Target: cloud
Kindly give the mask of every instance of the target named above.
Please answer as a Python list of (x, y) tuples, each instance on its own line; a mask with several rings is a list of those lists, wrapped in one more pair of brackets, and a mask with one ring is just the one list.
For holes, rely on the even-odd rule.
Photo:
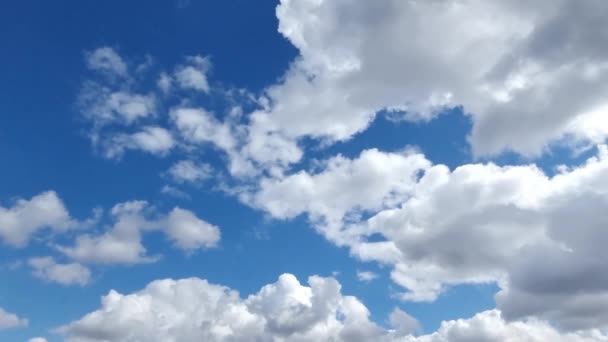
[(365, 282), (369, 282), (378, 278), (378, 276), (376, 273), (369, 271), (359, 271), (358, 269), (357, 273), (357, 277), (359, 280), (360, 281)]
[(29, 324), (27, 319), (20, 318), (16, 315), (12, 313), (6, 311), (2, 308), (0, 308), (0, 330), (16, 328), (25, 327)]
[(30, 339), (26, 342), (47, 342), (49, 341), (45, 338), (41, 337), (35, 337)]
[(184, 89), (188, 89), (200, 91), (207, 93), (211, 90), (210, 89), (207, 78), (207, 74), (211, 68), (211, 64), (208, 57), (192, 56), (187, 58), (187, 63), (183, 65), (178, 66), (174, 74), (174, 78), (179, 86)]
[(259, 189), (255, 194), (242, 194), (242, 200), (270, 213), (276, 218), (289, 219), (305, 213), (313, 220), (327, 237), (341, 245), (350, 239), (341, 229), (345, 216), (355, 218), (362, 213), (373, 212), (396, 205), (408, 195), (416, 184), (419, 173), (430, 165), (423, 155), (410, 151), (386, 153), (373, 149), (363, 151), (357, 159), (349, 159), (342, 156), (333, 157), (321, 163), (322, 171), (313, 173), (302, 171), (283, 177), (262, 179), (259, 183)]
[(140, 131), (129, 134), (120, 133), (113, 136), (104, 142), (105, 156), (108, 158), (120, 158), (124, 154), (126, 150), (138, 150), (159, 156), (164, 156), (175, 146), (175, 142), (171, 132), (164, 128), (156, 126), (144, 126)]
[(168, 94), (171, 90), (173, 81), (171, 77), (167, 73), (163, 72), (164, 73), (161, 73), (158, 79), (157, 84), (158, 88), (165, 94)]
[(30, 200), (20, 199), (16, 200), (13, 206), (7, 208), (0, 206), (0, 238), (4, 243), (14, 247), (24, 247), (37, 232), (47, 229), (53, 232), (64, 232), (75, 227), (77, 223), (71, 218), (63, 202), (54, 191), (47, 191), (34, 196)]
[(293, 275), (283, 274), (276, 283), (264, 286), (259, 292), (243, 299), (233, 290), (195, 278), (179, 280), (160, 280), (150, 283), (144, 290), (125, 296), (113, 290), (102, 299), (102, 307), (78, 320), (59, 329), (68, 341), (77, 342), (145, 340), (150, 341), (243, 341), (247, 340), (266, 341), (389, 341), (396, 333), (381, 328), (369, 320), (369, 313), (366, 307), (354, 297), (341, 295), (341, 285), (333, 278), (309, 277), (309, 286), (302, 285)]
[(544, 321), (534, 319), (515, 322), (505, 321), (497, 309), (479, 313), (471, 318), (443, 322), (438, 330), (426, 335), (415, 336), (420, 330), (417, 320), (397, 308), (390, 314), (391, 329), (382, 328), (369, 320), (369, 311), (357, 298), (341, 294), (341, 285), (335, 279), (313, 276), (308, 279), (308, 286), (302, 285), (293, 275), (284, 274), (274, 283), (266, 285), (256, 293), (242, 299), (236, 291), (196, 278), (177, 280), (168, 279), (154, 281), (140, 291), (125, 296), (113, 290), (102, 299), (101, 307), (78, 320), (57, 329), (68, 342), (127, 341), (137, 340), (156, 341), (283, 341), (287, 342), (342, 341), (413, 342), (523, 341), (534, 342), (554, 341), (573, 342), (595, 342), (608, 341), (608, 336), (595, 329), (570, 333), (561, 333)]
[(86, 56), (87, 65), (89, 69), (106, 73), (112, 76), (119, 76), (124, 77), (128, 75), (128, 69), (127, 65), (116, 51), (107, 46), (98, 48), (92, 52), (87, 53)]
[(172, 196), (176, 198), (186, 199), (190, 199), (190, 195), (176, 187), (169, 185), (164, 185), (161, 189), (160, 193), (167, 195)]
[(211, 176), (212, 168), (209, 164), (202, 163), (198, 163), (191, 160), (181, 160), (171, 166), (167, 173), (168, 173), (175, 182), (180, 183), (198, 183), (204, 180), (209, 178)]
[(84, 84), (78, 99), (78, 104), (83, 116), (94, 124), (95, 129), (100, 129), (105, 126), (112, 124), (131, 125), (145, 118), (156, 116), (157, 108), (156, 99), (153, 94), (139, 94), (127, 89), (121, 89), (117, 90), (89, 81)]
[(336, 244), (350, 247), (351, 254), (365, 261), (376, 261), (394, 267), (390, 278), (407, 290), (401, 295), (404, 300), (433, 301), (449, 286), (458, 284), (497, 283), (501, 289), (497, 297), (497, 306), (508, 320), (537, 316), (555, 322), (561, 327), (574, 330), (595, 327), (608, 327), (608, 316), (604, 308), (608, 297), (608, 280), (604, 262), (600, 257), (606, 237), (603, 228), (608, 223), (602, 214), (608, 206), (608, 184), (603, 176), (608, 170), (608, 147), (600, 145), (596, 155), (577, 167), (568, 168), (551, 177), (533, 165), (499, 166), (492, 164), (466, 164), (451, 170), (444, 165), (433, 165), (420, 154), (399, 154), (367, 150), (354, 160), (336, 156), (321, 164), (323, 169), (313, 174), (302, 171), (276, 179), (263, 179), (257, 192), (245, 196), (246, 201), (280, 219), (289, 219), (305, 213), (318, 230)]
[(434, 333), (417, 337), (408, 337), (402, 340), (404, 342), (468, 342), (472, 341), (497, 342), (514, 342), (518, 341), (535, 342), (553, 341), (560, 342), (595, 342), (608, 341), (608, 336), (602, 333), (598, 330), (593, 330), (574, 333), (562, 333), (557, 330), (544, 321), (532, 320), (521, 322), (508, 322), (502, 319), (499, 311), (495, 310), (491, 310), (480, 313), (469, 319), (462, 319), (442, 322), (440, 328)]
[(192, 212), (179, 208), (174, 208), (167, 217), (167, 234), (175, 243), (180, 249), (190, 251), (202, 248), (207, 248), (216, 247), (220, 239), (220, 231), (218, 227), (210, 224), (196, 217)]
[(564, 139), (571, 143), (589, 142), (601, 144), (608, 135), (605, 116), (608, 72), (607, 36), (601, 31), (602, 13), (608, 9), (605, 2), (595, 0), (580, 4), (565, 0), (528, 2), (480, 1), (398, 1), (366, 2), (346, 0), (336, 2), (309, 0), (304, 1), (282, 0), (276, 11), (280, 31), (299, 51), (299, 55), (279, 84), (267, 88), (268, 108), (252, 114), (253, 121), (263, 119), (267, 131), (277, 131), (293, 138), (308, 136), (344, 140), (367, 128), (377, 112), (383, 110), (402, 112), (406, 120), (429, 120), (446, 108), (463, 105), (466, 113), (470, 113), (474, 126), (470, 138), (475, 155), (493, 155), (509, 149), (528, 156), (538, 155), (550, 144)]
[(183, 250), (191, 252), (198, 249), (215, 247), (221, 238), (219, 228), (200, 219), (193, 213), (187, 210), (176, 207), (168, 214), (161, 215), (145, 201), (130, 201), (115, 205), (111, 211), (112, 224), (101, 233), (95, 234), (83, 234), (76, 237), (74, 246), (55, 246), (59, 251), (77, 262), (87, 264), (134, 264), (156, 262), (160, 256), (156, 255), (150, 257), (142, 241), (142, 235), (147, 232), (160, 231), (165, 233), (169, 239), (175, 242), (175, 246)]
[(59, 264), (51, 257), (38, 257), (36, 258), (30, 258), (28, 261), (29, 266), (33, 269), (33, 274), (37, 277), (44, 280), (57, 283), (63, 285), (78, 285), (83, 286), (89, 283), (91, 276), (91, 272), (85, 267), (77, 263)]

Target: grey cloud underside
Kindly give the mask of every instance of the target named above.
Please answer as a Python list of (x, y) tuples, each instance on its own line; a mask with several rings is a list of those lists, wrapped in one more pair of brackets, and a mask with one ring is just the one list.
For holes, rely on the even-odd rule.
[(608, 288), (607, 261), (602, 252), (608, 237), (604, 228), (608, 222), (603, 214), (608, 206), (608, 184), (605, 175), (608, 170), (607, 146), (600, 145), (596, 156), (581, 165), (549, 177), (533, 165), (503, 167), (492, 164), (469, 164), (450, 170), (443, 165), (433, 165), (420, 154), (409, 152), (392, 154), (369, 149), (353, 160), (337, 156), (327, 161), (323, 169), (315, 173), (303, 171), (282, 177), (263, 180), (257, 192), (241, 197), (245, 202), (264, 210), (280, 220), (307, 214), (319, 232), (335, 244), (348, 246), (353, 255), (363, 260), (380, 262), (392, 266), (392, 279), (407, 290), (402, 295), (403, 300), (434, 301), (449, 285), (496, 282), (502, 287), (496, 302), (506, 318), (543, 317), (567, 329), (582, 329), (608, 326), (605, 302)]

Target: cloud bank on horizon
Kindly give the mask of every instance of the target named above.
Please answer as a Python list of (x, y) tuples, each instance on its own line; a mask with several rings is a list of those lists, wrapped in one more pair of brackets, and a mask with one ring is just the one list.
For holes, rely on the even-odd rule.
[[(372, 265), (390, 274), (384, 288), (394, 308), (382, 323), (373, 317), (374, 305), (346, 292), (338, 278), (310, 274), (306, 286), (293, 274), (280, 271), (256, 292), (242, 296), (238, 284), (223, 285), (197, 276), (168, 278), (161, 273), (124, 291), (105, 288), (98, 308), (90, 307), (45, 328), (48, 336), (31, 338), (31, 342), (56, 338), (70, 342), (199, 341), (379, 341), (396, 342), (525, 341), (608, 341), (608, 261), (604, 252), (608, 239), (608, 88), (608, 31), (603, 23), (608, 12), (608, 2), (600, 0), (552, 0), (516, 1), (448, 0), (427, 1), (281, 0), (276, 9), (278, 32), (299, 52), (279, 80), (261, 90), (232, 87), (214, 77), (214, 54), (184, 54), (178, 64), (166, 65), (151, 56), (128, 56), (123, 46), (101, 45), (82, 52), (87, 71), (74, 100), (78, 118), (74, 124), (93, 155), (116, 168), (134, 158), (153, 158), (162, 168), (137, 170), (162, 180), (161, 199), (118, 198), (110, 205), (72, 211), (60, 188), (41, 188), (34, 194), (0, 200), (0, 244), (18, 260), (12, 268), (26, 270), (32, 282), (78, 289), (91, 287), (112, 270), (154, 266), (177, 251), (183, 264), (222, 251), (238, 231), (254, 227), (229, 227), (214, 223), (191, 201), (191, 194), (207, 191), (233, 201), (229, 215), (263, 214), (265, 221), (290, 223), (303, 218), (311, 229), (336, 248), (345, 249), (353, 263)], [(347, 151), (340, 148), (360, 138), (382, 117), (394, 125), (431, 126), (458, 108), (472, 125), (463, 135), (470, 158), (453, 167), (430, 158), (415, 140), (390, 151), (367, 141), (369, 147)], [(445, 319), (434, 332), (398, 305), (433, 305), (454, 287), (496, 285), (495, 307), (467, 317)], [(28, 329), (32, 322), (25, 307), (13, 314), (0, 298), (0, 332)], [(362, 287), (382, 282), (382, 273), (358, 267), (354, 276)], [(431, 137), (432, 144), (447, 144), (439, 135)]]

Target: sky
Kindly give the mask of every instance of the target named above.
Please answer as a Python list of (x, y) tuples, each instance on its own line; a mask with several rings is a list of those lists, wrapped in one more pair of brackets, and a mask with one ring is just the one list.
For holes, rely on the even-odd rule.
[(350, 341), (410, 342), (519, 341), (608, 342), (608, 261), (605, 257), (608, 198), (608, 34), (603, 23), (608, 10), (606, 1), (398, 0), (264, 0), (56, 1), (6, 1), (0, 5), (0, 340), (20, 342), (254, 341), (265, 342)]

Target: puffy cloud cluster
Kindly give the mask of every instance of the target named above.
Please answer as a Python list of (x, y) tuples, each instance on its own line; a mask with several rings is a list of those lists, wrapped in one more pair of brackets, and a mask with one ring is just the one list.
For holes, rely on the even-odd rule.
[(210, 177), (211, 176), (212, 168), (209, 164), (201, 163), (196, 162), (191, 160), (181, 160), (173, 165), (168, 171), (168, 175), (177, 183), (198, 183)]
[(199, 218), (191, 211), (176, 207), (164, 215), (144, 201), (133, 201), (116, 204), (109, 213), (110, 224), (91, 231), (92, 226), (98, 225), (102, 215), (99, 211), (93, 218), (83, 221), (74, 220), (55, 191), (47, 191), (33, 197), (29, 200), (19, 199), (9, 208), (0, 207), (0, 237), (3, 242), (13, 247), (24, 247), (36, 233), (45, 230), (58, 234), (79, 228), (72, 246), (52, 242), (54, 235), (44, 236), (45, 240), (71, 262), (65, 263), (58, 262), (52, 257), (33, 257), (27, 260), (34, 276), (48, 281), (66, 285), (87, 285), (92, 275), (86, 264), (131, 264), (151, 262), (157, 260), (159, 256), (149, 256), (141, 238), (145, 232), (162, 231), (175, 247), (188, 253), (216, 247), (221, 239), (221, 233), (218, 227)]
[(263, 178), (259, 184), (259, 190), (253, 195), (243, 194), (242, 200), (267, 211), (275, 217), (285, 219), (294, 217), (306, 213), (323, 228), (323, 232), (336, 242), (343, 243), (349, 238), (341, 230), (344, 219), (348, 216), (355, 218), (362, 212), (376, 212), (385, 208), (394, 206), (407, 197), (416, 183), (420, 172), (431, 165), (422, 155), (413, 151), (405, 151), (397, 153), (385, 153), (374, 149), (363, 151), (358, 158), (352, 160), (339, 155), (321, 163), (322, 171), (317, 173), (302, 171), (283, 177)]
[(169, 279), (154, 281), (140, 291), (126, 295), (113, 291), (103, 298), (99, 309), (58, 329), (69, 342), (179, 341), (183, 342), (196, 341), (258, 341), (293, 342), (334, 341), (425, 342), (467, 342), (471, 341), (498, 342), (520, 341), (533, 342), (555, 341), (572, 342), (594, 342), (607, 341), (608, 337), (597, 330), (590, 330), (573, 333), (561, 333), (542, 320), (531, 320), (516, 322), (506, 322), (497, 310), (482, 312), (471, 318), (443, 322), (437, 331), (427, 335), (415, 336), (420, 330), (417, 320), (397, 308), (389, 315), (392, 328), (388, 329), (379, 326), (369, 320), (369, 311), (357, 298), (341, 294), (341, 285), (335, 279), (313, 276), (308, 279), (309, 286), (302, 285), (293, 275), (283, 274), (277, 282), (265, 286), (257, 293), (243, 299), (234, 290), (196, 278), (177, 280)]
[[(363, 152), (357, 159), (349, 160), (342, 157), (328, 161), (325, 169), (313, 174), (303, 171), (282, 177), (264, 180), (256, 193), (250, 195), (254, 203), (275, 217), (285, 219), (307, 212), (319, 231), (337, 244), (350, 246), (351, 253), (364, 260), (381, 262), (393, 266), (392, 279), (405, 288), (404, 299), (422, 301), (434, 300), (448, 285), (498, 282), (502, 290), (497, 297), (499, 307), (508, 320), (531, 316), (543, 317), (569, 329), (608, 326), (606, 264), (603, 254), (606, 220), (603, 213), (608, 206), (608, 183), (604, 176), (608, 171), (608, 147), (598, 146), (598, 154), (579, 167), (565, 169), (551, 178), (534, 165), (514, 166), (499, 166), (492, 164), (468, 164), (452, 170), (443, 165), (432, 165), (420, 154), (402, 155), (371, 150)], [(373, 164), (364, 162), (374, 155)], [(360, 215), (371, 211), (373, 215)]]
[(0, 206), (0, 240), (4, 243), (14, 247), (24, 247), (37, 232), (44, 230), (48, 230), (59, 233), (64, 232), (74, 227), (77, 223), (70, 216), (63, 202), (54, 191), (47, 191), (34, 196), (30, 200), (22, 199), (17, 199), (13, 205), (9, 207), (4, 207)]
[(142, 242), (142, 235), (147, 232), (162, 230), (176, 246), (186, 251), (192, 251), (215, 247), (220, 239), (220, 232), (219, 228), (200, 219), (193, 213), (187, 210), (176, 207), (168, 214), (160, 215), (144, 201), (131, 201), (115, 205), (110, 212), (113, 224), (97, 234), (86, 233), (78, 236), (73, 246), (57, 246), (58, 250), (69, 258), (81, 263), (104, 264), (132, 264), (153, 262), (157, 260), (159, 256), (150, 256)]
[(28, 320), (26, 319), (20, 318), (16, 315), (12, 313), (6, 311), (0, 307), (0, 330), (15, 328), (24, 327), (28, 325)]
[(77, 342), (112, 341), (116, 342), (137, 340), (156, 341), (348, 341), (380, 341), (392, 334), (369, 321), (369, 313), (365, 306), (355, 298), (341, 295), (339, 282), (330, 278), (310, 277), (308, 286), (301, 285), (293, 275), (283, 274), (276, 283), (264, 286), (258, 293), (241, 300), (238, 293), (223, 286), (211, 284), (202, 279), (161, 280), (150, 283), (145, 289), (127, 296), (113, 291), (103, 298), (101, 308), (59, 329), (65, 336), (67, 341)]
[(51, 257), (29, 258), (28, 263), (32, 269), (35, 276), (41, 279), (65, 285), (70, 285), (75, 284), (83, 286), (89, 283), (91, 276), (91, 271), (82, 265), (77, 263), (59, 264)]
[(303, 1), (283, 0), (277, 8), (280, 32), (298, 48), (300, 55), (286, 74), (283, 82), (267, 89), (272, 108), (253, 115), (262, 118), (268, 130), (280, 131), (292, 137), (307, 135), (342, 140), (364, 129), (379, 110), (403, 111), (407, 120), (428, 120), (443, 108), (462, 105), (473, 118), (472, 147), (476, 154), (485, 155), (511, 150), (527, 155), (539, 154), (551, 142), (567, 138), (576, 142), (603, 142), (608, 135), (606, 118), (608, 66), (607, 36), (602, 28), (602, 15), (608, 8), (606, 2), (599, 0), (580, 2), (566, 1), (493, 1), (471, 0), (410, 1), (390, 0), (367, 2), (351, 0), (328, 1), (308, 0)]

